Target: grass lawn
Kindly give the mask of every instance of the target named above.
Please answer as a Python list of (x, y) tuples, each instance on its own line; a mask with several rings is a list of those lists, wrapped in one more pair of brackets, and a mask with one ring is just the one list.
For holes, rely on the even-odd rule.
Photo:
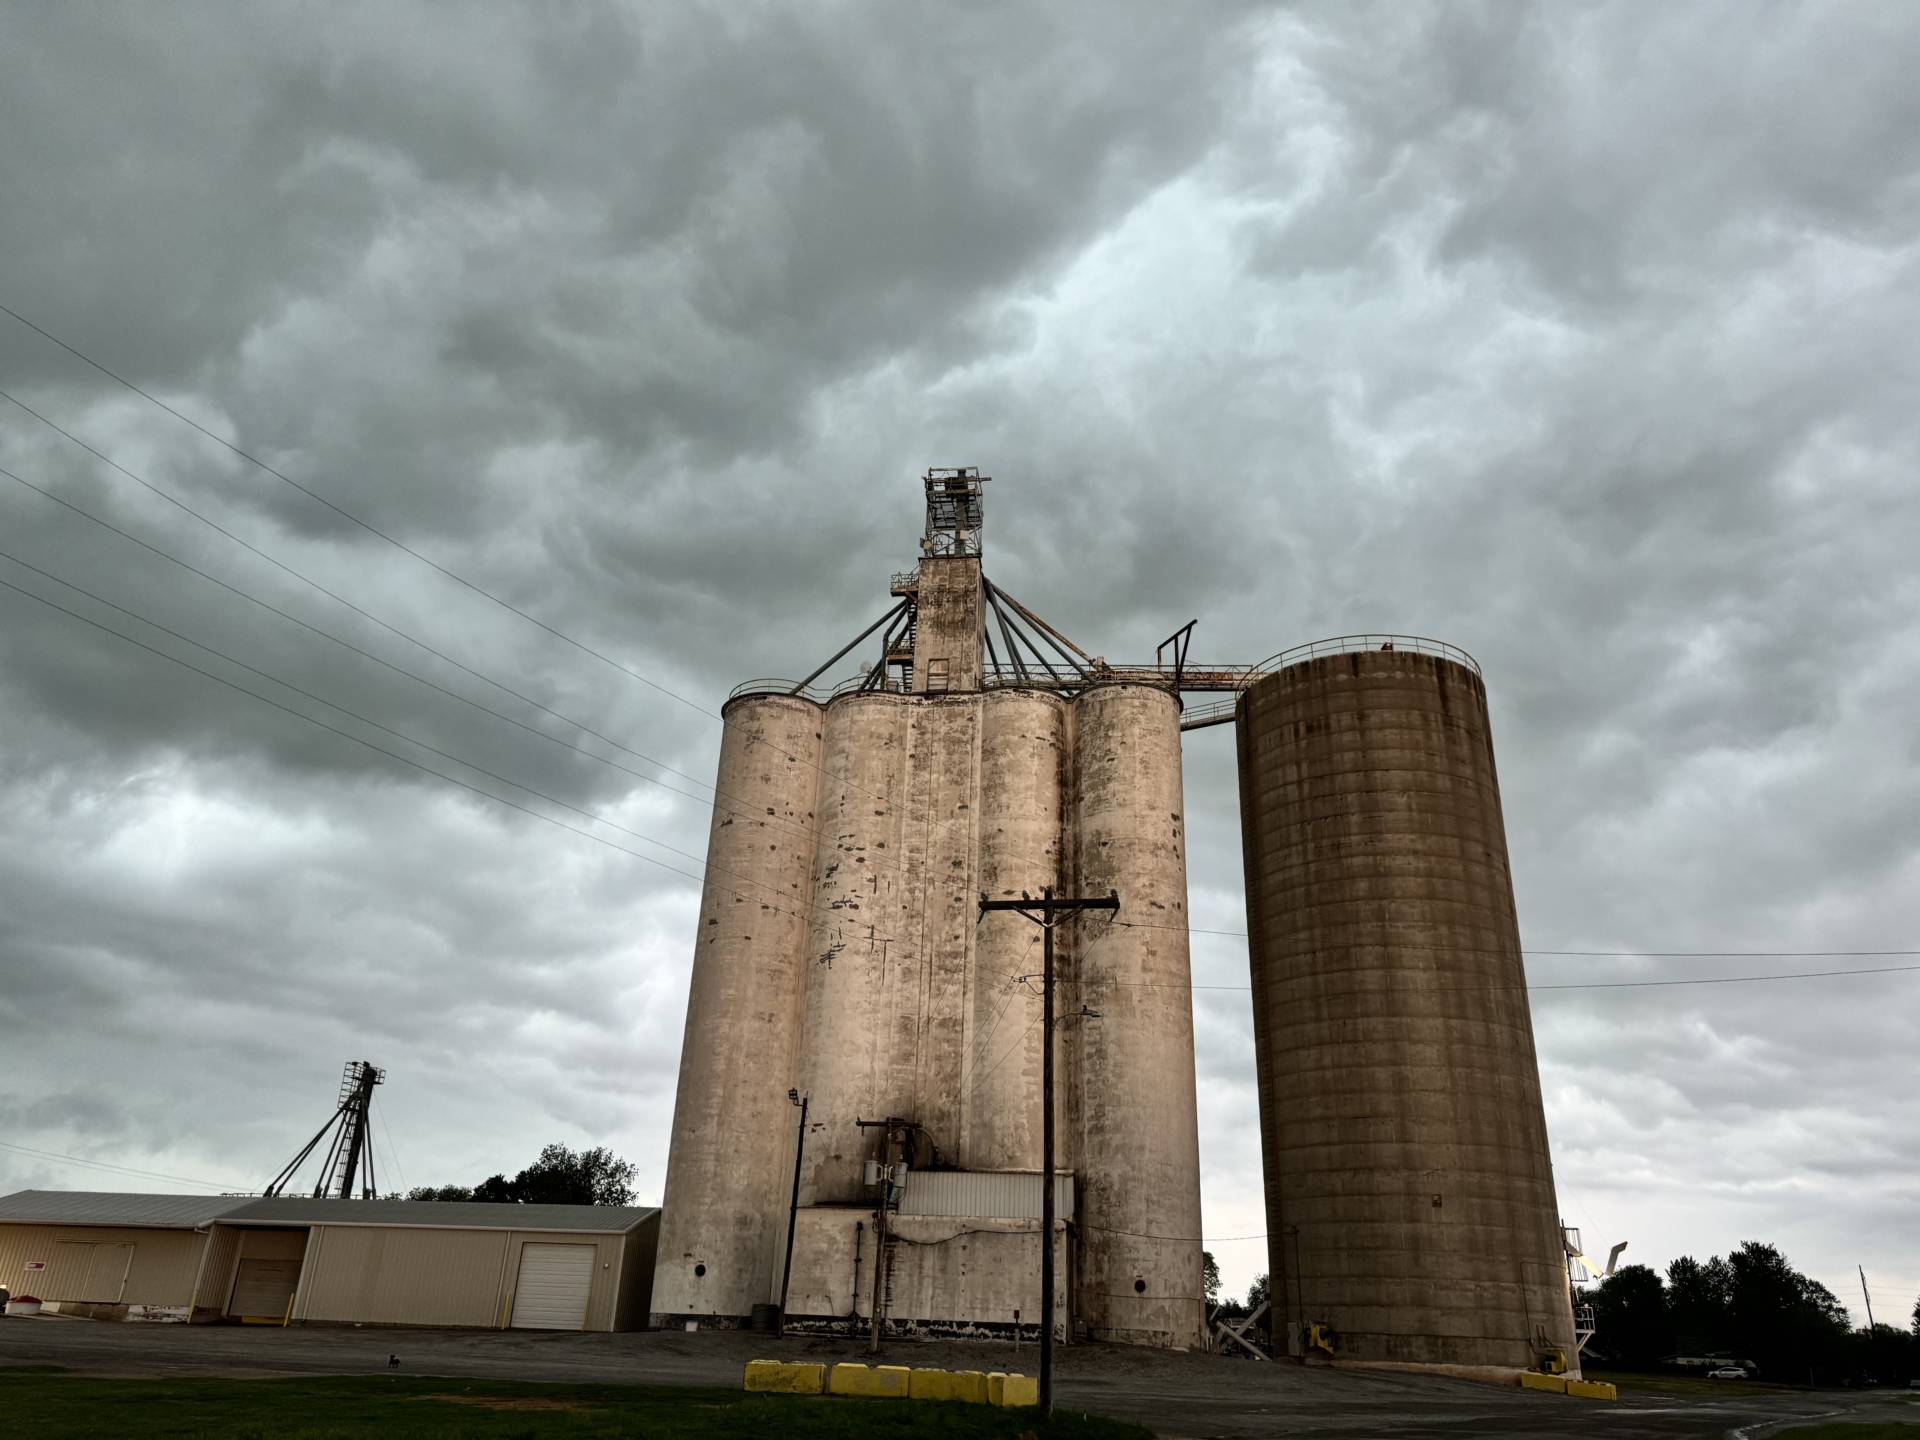
[(336, 1377), (277, 1380), (169, 1379), (99, 1379), (33, 1369), (0, 1369), (0, 1433), (25, 1437), (90, 1436), (121, 1433), (143, 1437), (219, 1437), (223, 1440), (332, 1440), (377, 1435), (389, 1440), (435, 1437), (672, 1437), (800, 1437), (932, 1436), (940, 1440), (1034, 1436), (1039, 1440), (1147, 1440), (1150, 1432), (1129, 1424), (1062, 1413), (1044, 1427), (1033, 1410), (1004, 1410), (970, 1404), (755, 1395), (730, 1390), (604, 1385), (556, 1385), (430, 1377)]
[(1630, 1390), (1638, 1393), (1696, 1397), (1709, 1396), (1723, 1398), (1760, 1393), (1784, 1392), (1805, 1388), (1751, 1380), (1737, 1381), (1708, 1379), (1702, 1376), (1588, 1369), (1583, 1372), (1586, 1379), (1613, 1382), (1622, 1394)]

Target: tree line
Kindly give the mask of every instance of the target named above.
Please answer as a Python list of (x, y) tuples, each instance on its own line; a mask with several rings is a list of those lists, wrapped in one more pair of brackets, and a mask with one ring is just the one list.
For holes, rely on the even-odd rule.
[(1674, 1259), (1663, 1276), (1645, 1265), (1625, 1265), (1584, 1296), (1594, 1309), (1596, 1334), (1588, 1350), (1625, 1369), (1663, 1369), (1682, 1356), (1726, 1356), (1771, 1379), (1826, 1384), (1871, 1380), (1884, 1384), (1904, 1383), (1920, 1373), (1920, 1299), (1915, 1302), (1910, 1330), (1883, 1323), (1855, 1329), (1844, 1305), (1825, 1285), (1795, 1270), (1778, 1248), (1760, 1242), (1747, 1242), (1724, 1257)]
[[(1920, 1376), (1920, 1299), (1915, 1300), (1908, 1329), (1885, 1323), (1855, 1329), (1845, 1306), (1824, 1284), (1795, 1270), (1778, 1247), (1755, 1241), (1703, 1262), (1686, 1255), (1671, 1262), (1664, 1276), (1646, 1265), (1628, 1265), (1581, 1294), (1579, 1302), (1593, 1306), (1595, 1333), (1585, 1353), (1588, 1364), (1632, 1370), (1670, 1370), (1682, 1357), (1720, 1357), (1774, 1381), (1826, 1385), (1872, 1381), (1881, 1385), (1904, 1384)], [(1218, 1313), (1229, 1316), (1248, 1314), (1270, 1298), (1269, 1276), (1261, 1273), (1253, 1282), (1244, 1306), (1227, 1300)], [(1270, 1334), (1270, 1317), (1264, 1317), (1255, 1330)]]
[(500, 1203), (594, 1205), (631, 1205), (635, 1166), (602, 1147), (576, 1152), (560, 1142), (546, 1145), (534, 1161), (510, 1178), (499, 1172), (472, 1186), (449, 1185), (412, 1187), (406, 1196), (409, 1201), (475, 1201)]

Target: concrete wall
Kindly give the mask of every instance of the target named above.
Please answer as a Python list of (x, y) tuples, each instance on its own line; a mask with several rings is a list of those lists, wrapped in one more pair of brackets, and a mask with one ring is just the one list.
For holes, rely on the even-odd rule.
[[(927, 557), (921, 559), (917, 602), (913, 684), (916, 692), (929, 693), (943, 689), (956, 692), (978, 691), (981, 679), (982, 627), (981, 560), (977, 557)], [(941, 686), (938, 662), (945, 661), (945, 685)]]
[(821, 710), (800, 698), (759, 696), (727, 706), (714, 809), (670, 1146), (652, 1307), (667, 1315), (742, 1315), (771, 1294), (771, 1252), (785, 1221), (783, 1181), (790, 1173), (792, 1111), (787, 1098), (797, 1036), (818, 793), (823, 782)]
[[(1033, 1220), (896, 1216), (888, 1222), (894, 1237), (890, 1324), (914, 1326), (1012, 1326), (1016, 1309), (1024, 1326), (1038, 1323), (1039, 1223)], [(874, 1212), (845, 1208), (802, 1209), (797, 1230), (788, 1312), (796, 1318), (823, 1319), (869, 1316), (873, 1273)], [(1056, 1314), (1067, 1315), (1070, 1254), (1063, 1224), (1056, 1227)], [(859, 1278), (855, 1286), (856, 1227), (859, 1231)]]
[(1333, 1324), (1346, 1358), (1469, 1366), (1527, 1367), (1544, 1344), (1573, 1353), (1564, 1263), (1483, 684), (1472, 670), (1448, 660), (1403, 650), (1325, 656), (1267, 676), (1243, 695), (1237, 716), (1256, 1044), (1277, 1334), (1314, 1321)]
[[(204, 1233), (156, 1228), (0, 1224), (0, 1281), (13, 1295), (32, 1294), (46, 1302), (88, 1302), (108, 1305), (188, 1307), (207, 1238)], [(106, 1254), (86, 1247), (131, 1247), (131, 1254)], [(45, 1270), (26, 1271), (27, 1262), (44, 1262)]]
[(1069, 1023), (1082, 1202), (1075, 1309), (1095, 1338), (1176, 1347), (1199, 1344), (1204, 1324), (1198, 1140), (1188, 942), (1179, 710), (1171, 694), (1150, 687), (1117, 685), (1090, 688), (1074, 700), (1074, 890), (1082, 895), (1120, 894), (1119, 925), (1093, 914), (1073, 924), (1072, 969), (1063, 1012), (1089, 1005), (1101, 1018)]

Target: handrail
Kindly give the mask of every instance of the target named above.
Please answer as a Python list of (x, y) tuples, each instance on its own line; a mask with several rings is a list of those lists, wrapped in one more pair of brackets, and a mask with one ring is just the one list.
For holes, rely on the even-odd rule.
[(733, 687), (728, 696), (729, 701), (751, 695), (786, 695), (820, 702), (830, 697), (828, 692), (812, 686), (796, 688), (797, 682), (789, 678), (763, 678), (743, 682)]
[(1436, 656), (1464, 665), (1477, 676), (1483, 675), (1479, 663), (1465, 650), (1451, 644), (1426, 637), (1381, 632), (1377, 633), (1346, 635), (1310, 642), (1279, 652), (1257, 665), (1249, 667), (1242, 683), (1242, 688), (1269, 674), (1328, 655), (1392, 649)]

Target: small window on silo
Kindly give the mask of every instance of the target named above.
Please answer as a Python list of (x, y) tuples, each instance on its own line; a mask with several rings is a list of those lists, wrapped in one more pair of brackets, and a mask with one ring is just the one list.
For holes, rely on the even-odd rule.
[(932, 692), (942, 692), (947, 690), (949, 685), (949, 662), (947, 658), (931, 658), (927, 663), (927, 691)]

